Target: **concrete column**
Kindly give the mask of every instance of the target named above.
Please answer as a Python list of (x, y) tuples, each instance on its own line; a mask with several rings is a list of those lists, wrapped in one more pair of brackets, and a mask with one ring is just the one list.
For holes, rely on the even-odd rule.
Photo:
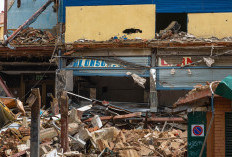
[(151, 58), (151, 62), (150, 77), (150, 111), (153, 112), (157, 112), (158, 108), (157, 110), (158, 106), (158, 99), (156, 87), (156, 68), (155, 70), (156, 64), (156, 59), (157, 49), (154, 49), (152, 52)]

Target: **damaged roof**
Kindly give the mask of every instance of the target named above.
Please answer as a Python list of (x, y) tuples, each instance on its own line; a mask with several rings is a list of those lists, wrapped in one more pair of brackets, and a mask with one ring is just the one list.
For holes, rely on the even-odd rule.
[[(200, 106), (204, 105), (209, 102), (210, 99), (208, 98), (211, 98), (212, 94), (210, 90), (210, 87), (208, 82), (207, 85), (204, 86), (200, 85), (196, 86), (194, 89), (189, 92), (183, 97), (179, 98), (173, 105), (173, 107), (178, 107), (184, 105), (192, 105), (196, 103), (196, 102), (200, 104), (197, 105)], [(216, 83), (212, 85), (212, 88), (214, 92), (219, 83)], [(214, 96), (217, 97), (221, 97), (215, 94)]]
[[(46, 57), (51, 56), (54, 49), (54, 45), (52, 44), (48, 45), (39, 45), (41, 46), (35, 45), (31, 45), (17, 46), (16, 49), (11, 49), (7, 47), (0, 46), (0, 54), (2, 58), (15, 57)], [(16, 45), (11, 45), (14, 46)]]

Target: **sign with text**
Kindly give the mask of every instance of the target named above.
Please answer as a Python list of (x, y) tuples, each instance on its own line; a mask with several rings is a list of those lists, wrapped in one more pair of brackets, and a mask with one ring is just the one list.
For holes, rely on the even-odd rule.
[(171, 66), (183, 66), (188, 65), (194, 62), (192, 61), (191, 57), (183, 57), (181, 63), (175, 64), (169, 63), (164, 60), (165, 59), (159, 58), (158, 61), (158, 66), (164, 67)]
[(92, 59), (76, 59), (67, 67), (75, 67), (79, 68), (83, 67), (88, 68), (97, 68), (112, 67), (120, 67), (120, 65), (118, 64), (107, 64), (106, 61), (102, 60)]

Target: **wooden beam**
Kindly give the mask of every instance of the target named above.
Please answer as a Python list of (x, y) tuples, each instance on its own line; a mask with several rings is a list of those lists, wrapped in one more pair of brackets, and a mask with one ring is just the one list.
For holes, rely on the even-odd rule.
[(186, 122), (183, 118), (179, 117), (150, 117), (152, 118), (148, 118), (147, 121), (149, 122), (153, 121), (151, 122)]
[[(132, 113), (123, 115), (112, 116), (108, 116), (100, 117), (100, 118), (102, 121), (107, 120), (113, 119), (114, 120), (119, 119), (123, 119), (135, 117), (140, 117), (141, 116), (141, 112), (134, 112), (136, 113)], [(90, 118), (84, 121), (85, 122), (89, 122), (94, 118)]]
[(203, 41), (188, 41), (172, 42), (164, 40), (162, 41), (163, 40), (159, 41), (126, 41), (114, 42), (110, 41), (100, 42), (94, 42), (74, 43), (70, 43), (66, 44), (68, 48), (68, 50), (74, 50), (93, 49), (104, 49), (109, 48), (113, 49), (122, 48), (195, 48), (193, 47), (198, 48), (203, 47), (201, 48), (210, 47), (232, 47), (232, 41), (224, 42), (226, 41), (215, 41), (211, 42)]
[(61, 149), (62, 147), (64, 152), (65, 152), (69, 151), (69, 147), (68, 132), (68, 97), (66, 92), (64, 91), (61, 96), (59, 102), (60, 100), (61, 110), (60, 108), (61, 112)]
[(40, 116), (41, 98), (39, 88), (33, 88), (32, 90), (32, 94), (35, 95), (36, 99), (34, 103), (32, 104), (31, 109), (31, 123), (30, 138), (31, 136), (30, 143), (30, 152), (32, 152), (34, 153), (31, 153), (31, 157), (39, 157), (39, 148), (40, 126)]

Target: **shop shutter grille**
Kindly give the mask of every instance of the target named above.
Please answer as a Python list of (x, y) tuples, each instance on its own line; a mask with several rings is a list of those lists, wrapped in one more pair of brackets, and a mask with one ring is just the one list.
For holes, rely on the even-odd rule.
[(225, 153), (226, 155), (224, 156), (228, 157), (232, 157), (232, 112), (226, 112), (225, 115), (225, 137), (226, 135), (225, 142)]

